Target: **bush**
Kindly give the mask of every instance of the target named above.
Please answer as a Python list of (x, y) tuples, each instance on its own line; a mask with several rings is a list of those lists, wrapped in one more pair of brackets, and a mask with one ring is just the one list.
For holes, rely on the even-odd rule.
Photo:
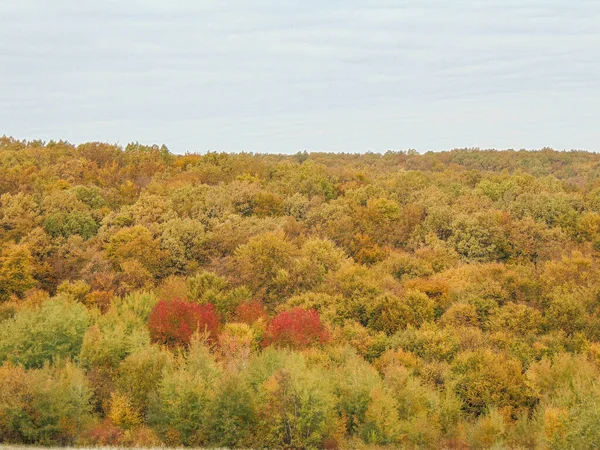
[(369, 361), (373, 361), (380, 357), (390, 344), (389, 338), (382, 332), (377, 332), (369, 329), (357, 322), (349, 320), (344, 323), (342, 327), (333, 328), (332, 333), (333, 337), (332, 341), (337, 344), (344, 345), (348, 345), (354, 348), (362, 356)]
[(329, 334), (325, 327), (322, 323), (317, 312), (313, 310), (307, 310), (300, 308), (295, 308), (289, 311), (285, 311), (276, 316), (268, 326), (265, 341), (265, 345), (287, 346), (300, 349), (324, 343), (329, 340)]
[(189, 298), (199, 303), (206, 303), (210, 302), (210, 299), (221, 293), (229, 287), (228, 281), (224, 278), (210, 272), (200, 272), (187, 280), (187, 290)]
[(124, 228), (112, 235), (106, 247), (106, 255), (113, 261), (117, 267), (122, 263), (129, 260), (136, 260), (141, 263), (149, 272), (155, 275), (160, 273), (166, 261), (166, 254), (160, 248), (160, 243), (147, 228), (141, 225), (128, 228)]
[(22, 422), (26, 422), (27, 417), (26, 404), (28, 398), (31, 398), (31, 390), (27, 379), (30, 375), (22, 367), (6, 364), (0, 367), (0, 381), (2, 388), (0, 391), (0, 441), (14, 443), (19, 442), (23, 442), (25, 439)]
[(488, 414), (480, 416), (477, 421), (468, 431), (467, 435), (470, 448), (477, 449), (487, 449), (492, 448), (495, 444), (499, 447), (504, 447), (503, 437), (505, 433), (506, 427), (505, 419), (496, 408), (492, 408)]
[(370, 444), (386, 445), (395, 443), (399, 439), (400, 423), (398, 419), (397, 405), (396, 401), (388, 390), (382, 387), (378, 386), (373, 388), (370, 394), (370, 403), (365, 413), (365, 420), (360, 429), (359, 433), (363, 440)]
[(123, 431), (108, 419), (107, 419), (88, 430), (85, 440), (86, 444), (88, 443), (94, 446), (115, 446), (119, 444), (123, 435)]
[(258, 347), (260, 337), (254, 329), (250, 325), (242, 323), (227, 323), (219, 337), (219, 349), (223, 359), (234, 366), (244, 366), (253, 349)]
[(122, 360), (128, 355), (126, 336), (123, 327), (119, 327), (117, 323), (116, 326), (106, 332), (100, 329), (97, 325), (93, 325), (85, 333), (79, 359), (82, 366), (88, 369), (99, 366), (106, 367), (117, 367), (121, 360)]
[(212, 341), (216, 340), (220, 324), (220, 319), (212, 304), (208, 304), (200, 305), (179, 300), (174, 300), (170, 301), (161, 301), (157, 303), (149, 317), (148, 324), (152, 341), (170, 346), (187, 345), (190, 343), (192, 335), (198, 332), (202, 333), (207, 332), (209, 337)]
[(58, 212), (48, 216), (44, 221), (44, 226), (47, 232), (55, 237), (67, 237), (78, 234), (87, 240), (96, 234), (99, 228), (98, 224), (94, 219), (91, 214), (85, 211), (73, 211), (69, 212)]
[(272, 304), (278, 302), (281, 294), (286, 292), (289, 284), (289, 271), (293, 264), (293, 256), (296, 251), (294, 247), (285, 237), (282, 233), (267, 233), (251, 238), (247, 244), (242, 245), (235, 251), (234, 260), (240, 279), (255, 292), (262, 294)]

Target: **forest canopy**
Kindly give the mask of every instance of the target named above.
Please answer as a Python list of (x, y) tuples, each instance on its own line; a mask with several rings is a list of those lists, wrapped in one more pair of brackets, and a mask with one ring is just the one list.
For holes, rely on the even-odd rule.
[(364, 448), (372, 445), (411, 448), (591, 448), (600, 442), (600, 206), (600, 155), (586, 152), (460, 149), (437, 153), (397, 152), (357, 154), (300, 153), (293, 155), (239, 153), (173, 154), (157, 145), (25, 141), (1, 137), (0, 146), (0, 442), (47, 445), (196, 446), (280, 448)]

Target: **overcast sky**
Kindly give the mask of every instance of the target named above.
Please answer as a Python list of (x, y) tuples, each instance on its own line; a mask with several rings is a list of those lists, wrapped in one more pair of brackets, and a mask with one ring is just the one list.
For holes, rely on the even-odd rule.
[(90, 141), (164, 143), (174, 152), (217, 150), (273, 152), (320, 151), (383, 151), (390, 149), (442, 150), (458, 147), (600, 149), (600, 0), (591, 0), (181, 0), (0, 0), (0, 133), (23, 139), (65, 139), (75, 143)]

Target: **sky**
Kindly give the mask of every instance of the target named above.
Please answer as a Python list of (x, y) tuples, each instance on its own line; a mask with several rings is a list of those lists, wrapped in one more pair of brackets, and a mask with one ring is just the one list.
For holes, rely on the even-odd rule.
[(591, 0), (175, 0), (0, 0), (0, 133), (20, 139), (67, 140), (73, 143), (100, 141), (125, 145), (130, 142), (166, 144), (172, 152), (239, 151), (294, 153), (298, 151), (384, 152), (388, 150), (445, 150), (459, 147), (600, 150), (600, 0)]

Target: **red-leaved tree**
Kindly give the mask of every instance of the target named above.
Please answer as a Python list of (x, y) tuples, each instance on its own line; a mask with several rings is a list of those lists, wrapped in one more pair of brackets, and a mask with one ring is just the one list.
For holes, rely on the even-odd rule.
[(265, 345), (287, 346), (298, 349), (306, 348), (312, 345), (326, 343), (329, 339), (329, 334), (325, 326), (321, 321), (318, 313), (314, 310), (308, 310), (301, 308), (294, 308), (294, 309), (280, 313), (269, 324), (264, 342)]
[(201, 305), (180, 300), (175, 299), (170, 301), (160, 301), (156, 304), (149, 317), (148, 324), (152, 341), (172, 346), (189, 344), (192, 336), (196, 332), (208, 332), (210, 340), (216, 340), (220, 324), (220, 319), (218, 314), (212, 304), (207, 304)]

